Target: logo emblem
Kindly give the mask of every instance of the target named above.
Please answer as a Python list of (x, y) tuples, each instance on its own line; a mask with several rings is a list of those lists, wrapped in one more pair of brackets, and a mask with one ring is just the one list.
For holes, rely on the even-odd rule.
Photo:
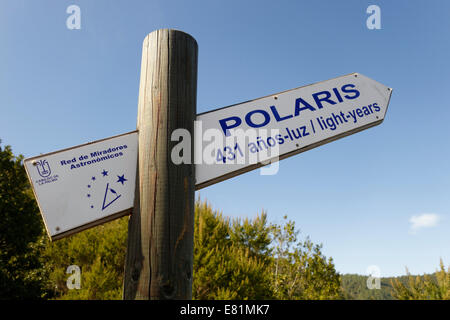
[(41, 161), (37, 161), (35, 164), (37, 168), (39, 175), (44, 178), (49, 177), (51, 173), (51, 170), (49, 164), (47, 160), (39, 160)]
[[(119, 202), (125, 187), (128, 180), (125, 176), (125, 172), (121, 175), (116, 174), (112, 174), (110, 170), (103, 169), (103, 171), (99, 172), (95, 175), (91, 177), (87, 185), (87, 193), (85, 194), (90, 208), (95, 210), (99, 210), (103, 211), (112, 205), (115, 206)], [(103, 199), (103, 202), (100, 200)]]

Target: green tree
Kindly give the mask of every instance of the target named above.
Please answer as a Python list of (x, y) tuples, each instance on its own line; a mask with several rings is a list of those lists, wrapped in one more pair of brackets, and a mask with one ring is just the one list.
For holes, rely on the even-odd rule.
[[(276, 299), (286, 299), (290, 300), (301, 299), (324, 299), (328, 300), (333, 299), (341, 299), (342, 297), (340, 286), (340, 276), (335, 269), (332, 258), (327, 259), (321, 252), (322, 245), (313, 244), (311, 240), (307, 238), (303, 241), (298, 240), (299, 231), (295, 230), (295, 223), (292, 221), (287, 221), (282, 225), (272, 225), (274, 250), (272, 280)], [(284, 220), (288, 219), (285, 215)]]
[(225, 219), (221, 213), (216, 212), (205, 202), (197, 202), (195, 207), (193, 295), (193, 299), (265, 299), (272, 298), (267, 254), (270, 241), (265, 235), (267, 233), (266, 218), (264, 214), (252, 222), (246, 219), (242, 225), (237, 221), (230, 223), (230, 219)]
[[(54, 295), (57, 299), (81, 299), (85, 300), (114, 299), (122, 299), (122, 289), (124, 265), (127, 237), (127, 228), (128, 216), (120, 219), (110, 222), (82, 232), (67, 238), (62, 239), (52, 243), (47, 246), (43, 255), (47, 262), (46, 267), (50, 272), (49, 280), (52, 284), (52, 288)], [(70, 265), (75, 265), (81, 268), (80, 281), (80, 289), (69, 289), (67, 285), (67, 281), (70, 275), (65, 272)]]
[(24, 156), (14, 156), (10, 146), (2, 148), (0, 144), (0, 299), (34, 299), (46, 297), (45, 284), (46, 273), (40, 258), (40, 253), (46, 242), (42, 221), (29, 183), (22, 162)]
[(240, 245), (241, 247), (249, 250), (249, 254), (266, 262), (269, 262), (273, 250), (270, 247), (272, 239), (271, 238), (271, 228), (268, 224), (267, 219), (267, 213), (264, 211), (253, 220), (246, 218), (242, 220), (240, 219), (235, 219), (231, 222), (230, 239), (233, 243)]
[(326, 259), (321, 252), (321, 245), (314, 245), (309, 238), (302, 242), (298, 240), (298, 234), (292, 221), (287, 221), (282, 225), (268, 224), (265, 211), (253, 220), (246, 219), (242, 221), (238, 219), (231, 221), (222, 217), (221, 213), (213, 211), (210, 206), (205, 203), (197, 202), (194, 241), (194, 272), (193, 295), (196, 299), (337, 299), (342, 298), (340, 292), (340, 277), (334, 267), (332, 259)]
[(408, 270), (406, 270), (408, 277), (407, 283), (395, 279), (391, 282), (393, 289), (392, 294), (395, 299), (404, 300), (450, 300), (450, 265), (447, 271), (441, 258), (440, 263), (440, 268), (433, 276), (425, 275), (422, 277), (417, 276), (415, 277), (411, 275)]

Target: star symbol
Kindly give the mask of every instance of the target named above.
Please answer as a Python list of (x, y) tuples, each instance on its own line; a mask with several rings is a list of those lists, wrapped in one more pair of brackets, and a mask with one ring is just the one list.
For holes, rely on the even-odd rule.
[(92, 196), (89, 194), (87, 194), (88, 199), (90, 197)]
[(105, 176), (108, 176), (108, 171), (104, 170), (102, 171), (104, 172), (100, 172), (103, 174), (103, 178)]
[(126, 180), (127, 181), (128, 180), (124, 178), (124, 173), (122, 176), (118, 176), (118, 179), (120, 180), (116, 181), (122, 183), (122, 186)]
[(91, 185), (87, 185), (88, 188), (91, 188)]
[(91, 179), (94, 181), (96, 180), (96, 179), (94, 175)]

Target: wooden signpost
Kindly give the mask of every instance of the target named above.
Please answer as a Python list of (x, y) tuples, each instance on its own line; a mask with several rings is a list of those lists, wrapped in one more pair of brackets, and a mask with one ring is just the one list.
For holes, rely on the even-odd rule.
[[(161, 29), (148, 34), (143, 43), (138, 109), (137, 131), (25, 160), (25, 166), (50, 237), (55, 240), (132, 212), (129, 222), (128, 245), (125, 266), (123, 299), (192, 299), (194, 213), (194, 194), (196, 190), (254, 169), (377, 125), (384, 120), (392, 89), (362, 75), (355, 73), (197, 115), (196, 110), (198, 46), (194, 38), (179, 30)], [(171, 151), (178, 142), (172, 140), (172, 132), (182, 128), (189, 136), (189, 148), (190, 161), (174, 164)], [(196, 126), (199, 121), (203, 129), (215, 132), (224, 143), (211, 147), (205, 144)], [(262, 137), (259, 132), (245, 140), (239, 140), (241, 133), (247, 133), (254, 129), (265, 130), (269, 134)], [(213, 162), (202, 163), (203, 149), (214, 150)], [(251, 153), (259, 153), (256, 162), (249, 162)], [(260, 153), (264, 149), (276, 148), (276, 153)]]
[(138, 175), (135, 198), (135, 206), (129, 224), (128, 245), (124, 283), (124, 299), (191, 299), (192, 289), (194, 205), (195, 181), (195, 167), (191, 164), (175, 165), (171, 160), (171, 149), (175, 143), (171, 141), (171, 134), (175, 129), (184, 128), (192, 134), (196, 111), (197, 63), (198, 47), (194, 38), (184, 32), (164, 29), (152, 32), (144, 39), (142, 59), (138, 109), (137, 129), (139, 130), (139, 154)]

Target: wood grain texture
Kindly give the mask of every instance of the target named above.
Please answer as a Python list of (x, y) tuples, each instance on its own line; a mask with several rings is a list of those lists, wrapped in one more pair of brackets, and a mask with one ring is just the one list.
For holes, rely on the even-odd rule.
[[(145, 39), (143, 45), (139, 94), (137, 128), (139, 132), (138, 178), (136, 183), (135, 204), (129, 223), (128, 246), (125, 264), (124, 289), (123, 299), (192, 299), (193, 232), (195, 177), (193, 158), (190, 164), (175, 165), (171, 160), (171, 149), (180, 142), (171, 142), (171, 134), (176, 129), (183, 128), (188, 130), (193, 138), (194, 122), (196, 115), (197, 69), (198, 46), (194, 38), (184, 32), (167, 29), (151, 32)], [(193, 145), (191, 145), (191, 155), (193, 156)]]

